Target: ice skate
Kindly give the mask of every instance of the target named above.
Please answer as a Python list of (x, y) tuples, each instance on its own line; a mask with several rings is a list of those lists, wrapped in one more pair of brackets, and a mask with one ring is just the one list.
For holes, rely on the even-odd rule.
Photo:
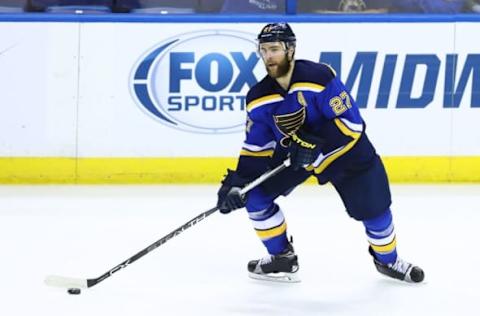
[(411, 283), (421, 283), (424, 279), (424, 274), (423, 270), (419, 267), (404, 261), (398, 257), (395, 263), (388, 264), (384, 264), (378, 261), (375, 256), (374, 252), (370, 246), (369, 248), (369, 252), (372, 256), (374, 260), (374, 263), (378, 272), (387, 276), (404, 281)]
[(287, 248), (283, 253), (276, 255), (269, 255), (258, 260), (253, 260), (248, 263), (249, 276), (254, 279), (289, 283), (300, 282), (300, 280), (297, 274), (299, 268), (297, 256), (294, 251), (293, 246), (289, 243)]

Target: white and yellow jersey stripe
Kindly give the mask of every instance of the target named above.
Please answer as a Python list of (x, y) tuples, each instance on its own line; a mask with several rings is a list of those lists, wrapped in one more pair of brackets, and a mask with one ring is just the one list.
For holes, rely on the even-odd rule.
[(344, 118), (337, 118), (333, 120), (337, 127), (343, 134), (352, 138), (350, 142), (330, 152), (326, 153), (321, 153), (310, 167), (305, 168), (310, 171), (313, 170), (317, 174), (322, 172), (333, 162), (340, 157), (346, 153), (356, 144), (362, 133), (364, 128), (363, 124), (353, 123)]
[(245, 143), (243, 144), (242, 149), (240, 153), (241, 156), (265, 157), (272, 157), (273, 155), (274, 150), (276, 146), (276, 141), (272, 141), (262, 146)]
[(255, 109), (270, 104), (283, 101), (285, 99), (279, 94), (274, 94), (270, 95), (267, 95), (253, 100), (247, 104), (246, 108), (248, 113), (249, 113)]
[(290, 94), (299, 91), (309, 91), (313, 92), (318, 93), (322, 92), (325, 88), (324, 86), (319, 84), (308, 82), (297, 82), (293, 84), (292, 85), (288, 92)]

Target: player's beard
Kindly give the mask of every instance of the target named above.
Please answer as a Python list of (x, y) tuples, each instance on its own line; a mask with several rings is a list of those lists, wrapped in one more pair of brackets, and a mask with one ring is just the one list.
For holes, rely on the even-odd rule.
[(288, 60), (287, 56), (285, 56), (280, 63), (279, 63), (272, 68), (265, 64), (266, 70), (269, 76), (275, 79), (283, 76), (287, 74), (290, 69), (291, 65), (291, 64)]

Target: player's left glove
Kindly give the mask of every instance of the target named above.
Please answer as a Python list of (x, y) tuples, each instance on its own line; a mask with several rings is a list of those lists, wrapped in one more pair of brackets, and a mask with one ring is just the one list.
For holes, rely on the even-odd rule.
[(290, 139), (289, 152), (290, 162), (293, 169), (297, 170), (313, 163), (317, 157), (320, 152), (323, 145), (324, 145), (325, 141), (324, 139), (301, 128), (292, 135)]
[(234, 171), (227, 169), (227, 174), (223, 180), (222, 185), (217, 193), (218, 197), (217, 206), (222, 214), (227, 214), (234, 210), (245, 207), (246, 201), (245, 196), (240, 194), (241, 188), (249, 182), (240, 176)]

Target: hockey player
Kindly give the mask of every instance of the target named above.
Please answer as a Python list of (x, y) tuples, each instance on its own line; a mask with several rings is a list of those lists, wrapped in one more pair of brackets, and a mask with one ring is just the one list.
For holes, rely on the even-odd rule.
[[(422, 269), (397, 257), (395, 232), (390, 209), (391, 201), (388, 179), (382, 162), (365, 133), (365, 125), (355, 101), (329, 65), (303, 60), (295, 60), (296, 38), (288, 23), (273, 23), (263, 27), (258, 37), (258, 51), (265, 65), (268, 75), (250, 89), (247, 95), (246, 137), (238, 161), (236, 171), (228, 170), (218, 193), (218, 208), (225, 214), (245, 206), (254, 228), (270, 255), (258, 260), (253, 260), (248, 263), (249, 274), (252, 278), (292, 282), (297, 281), (298, 261), (292, 245), (287, 236), (287, 227), (283, 212), (275, 200), (279, 195), (286, 195), (311, 176), (317, 177), (319, 184), (332, 183), (339, 194), (350, 216), (364, 224), (369, 245), (369, 252), (378, 271), (390, 277), (409, 282), (420, 282), (425, 278)], [(241, 188), (268, 169), (278, 165), (288, 157), (292, 165), (243, 196), (239, 195)]]

